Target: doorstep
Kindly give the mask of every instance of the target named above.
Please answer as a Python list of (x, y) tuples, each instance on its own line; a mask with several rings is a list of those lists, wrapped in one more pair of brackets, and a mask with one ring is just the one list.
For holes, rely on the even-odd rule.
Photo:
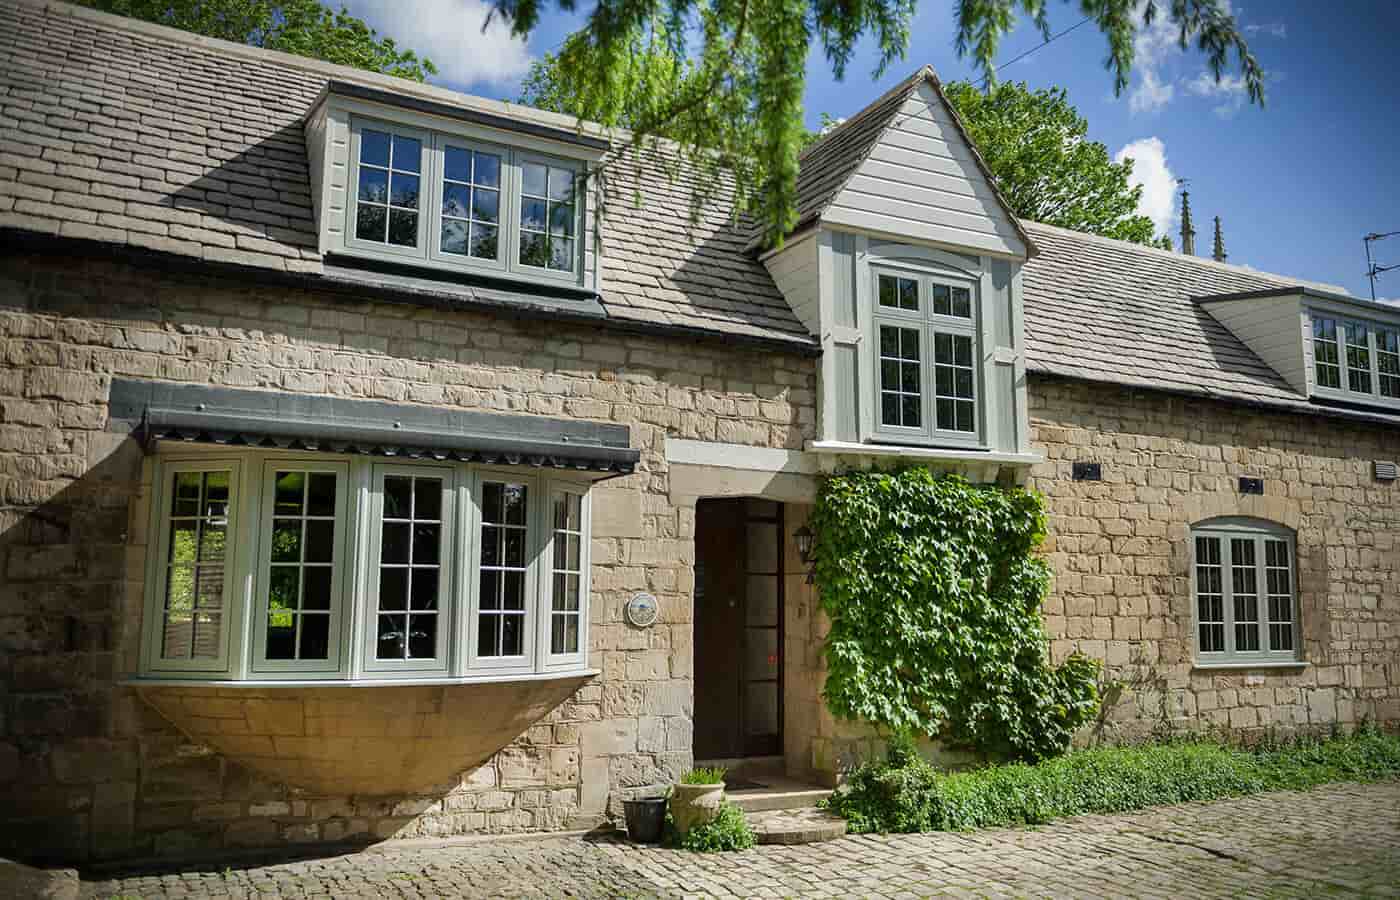
[(789, 845), (822, 842), (842, 837), (846, 834), (847, 824), (845, 820), (823, 809), (810, 807), (801, 809), (786, 809), (757, 812), (748, 815), (747, 820), (758, 844), (778, 844)]
[(755, 785), (726, 790), (726, 797), (748, 814), (767, 811), (813, 809), (822, 800), (831, 794), (831, 789), (782, 775), (770, 776), (755, 773), (744, 783)]

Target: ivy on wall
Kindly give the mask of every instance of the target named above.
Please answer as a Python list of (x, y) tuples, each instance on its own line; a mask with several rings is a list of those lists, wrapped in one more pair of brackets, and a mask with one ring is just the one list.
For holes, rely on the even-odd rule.
[(898, 734), (923, 734), (994, 757), (1039, 760), (1065, 751), (1075, 730), (1092, 719), (1098, 708), (1098, 662), (1076, 653), (1059, 666), (1051, 665), (1040, 609), (1049, 584), (1049, 566), (1034, 553), (1045, 534), (1045, 517), (1040, 496), (1024, 489), (973, 485), (959, 476), (936, 476), (924, 467), (912, 467), (892, 472), (854, 472), (831, 477), (823, 484), (810, 524), (815, 534), (815, 577), (832, 628), (825, 648), (828, 670), (824, 699), (837, 717), (866, 721)]

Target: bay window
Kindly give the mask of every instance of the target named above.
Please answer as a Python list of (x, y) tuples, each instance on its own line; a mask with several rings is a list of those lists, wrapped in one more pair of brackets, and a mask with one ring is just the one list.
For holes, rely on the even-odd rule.
[(142, 645), (142, 672), (149, 677), (198, 677), (219, 680), (341, 680), (525, 675), (586, 667), (587, 613), (588, 482), (567, 477), (460, 463), (327, 459), (327, 454), (222, 449), (157, 456), (152, 491), (146, 622)]
[(1248, 519), (1222, 519), (1198, 524), (1191, 531), (1193, 601), (1198, 661), (1204, 664), (1291, 662), (1298, 660), (1298, 610), (1295, 569), (1295, 544), (1292, 532), (1271, 523)]
[(873, 327), (875, 332), (874, 381), (878, 395), (874, 410), (876, 434), (889, 438), (930, 443), (975, 444), (981, 439), (980, 383), (976, 283), (942, 275), (874, 269)]
[(535, 151), (357, 117), (350, 125), (350, 187), (354, 200), (347, 204), (346, 249), (392, 260), (418, 259), (442, 267), (577, 283), (582, 269), (582, 162), (542, 155)]

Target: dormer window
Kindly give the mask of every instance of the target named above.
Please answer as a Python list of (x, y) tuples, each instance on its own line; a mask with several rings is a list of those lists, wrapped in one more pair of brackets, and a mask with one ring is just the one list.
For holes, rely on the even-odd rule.
[(1341, 317), (1315, 308), (1311, 313), (1314, 384), (1319, 393), (1340, 399), (1394, 401), (1400, 400), (1400, 326)]
[(446, 291), (463, 274), (547, 286), (529, 302), (574, 305), (593, 302), (582, 291), (597, 296), (600, 267), (596, 247), (587, 242), (596, 218), (588, 168), (602, 159), (611, 145), (604, 139), (538, 121), (535, 117), (439, 103), (420, 97), (407, 97), (337, 81), (308, 117), (306, 129), (321, 250), (332, 264), (355, 266), (377, 260), (424, 269), (424, 277), (442, 279)]

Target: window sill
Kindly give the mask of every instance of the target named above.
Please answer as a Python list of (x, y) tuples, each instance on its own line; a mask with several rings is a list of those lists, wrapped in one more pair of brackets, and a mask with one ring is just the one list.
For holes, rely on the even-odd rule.
[(147, 675), (125, 679), (118, 682), (121, 686), (175, 686), (244, 689), (295, 688), (359, 688), (483, 684), (515, 682), (533, 682), (598, 676), (602, 670), (587, 668), (553, 670), (541, 673), (515, 674), (504, 673), (463, 676), (384, 677), (380, 676), (355, 679), (274, 679), (267, 678), (243, 680), (187, 677), (178, 675)]
[(1194, 663), (1191, 671), (1219, 671), (1265, 669), (1295, 669), (1300, 670), (1310, 667), (1311, 662), (1300, 660), (1291, 661), (1278, 660), (1252, 662), (1248, 661), (1237, 661), (1206, 663)]
[(1026, 466), (1044, 462), (1044, 454), (977, 450), (973, 449), (921, 447), (841, 441), (810, 441), (805, 448), (812, 453), (828, 454), (874, 456), (976, 463), (982, 462)]

